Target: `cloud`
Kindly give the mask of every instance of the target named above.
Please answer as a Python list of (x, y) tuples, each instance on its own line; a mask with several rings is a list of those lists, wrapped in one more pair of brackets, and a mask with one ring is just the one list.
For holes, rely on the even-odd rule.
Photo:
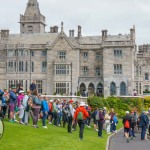
[[(47, 0), (38, 0), (41, 12), (46, 18), (46, 24), (48, 25), (45, 30), (49, 31), (50, 26), (56, 25), (60, 26), (61, 21), (63, 21), (66, 34), (68, 34), (69, 29), (75, 29), (77, 32), (77, 26), (80, 25), (82, 26), (82, 35), (100, 35), (102, 29), (107, 29), (109, 34), (113, 34), (113, 35), (121, 33), (122, 34), (129, 34), (130, 29), (134, 24), (136, 28), (136, 38), (137, 44), (143, 44), (147, 43), (150, 39), (150, 15), (149, 17), (150, 11), (149, 7), (150, 5), (150, 1), (148, 0), (104, 0), (93, 0), (95, 1), (87, 0), (62, 0), (64, 1), (57, 0), (53, 1)], [(1, 0), (0, 11), (0, 28), (9, 28), (12, 34), (20, 31), (18, 21), (19, 23), (19, 15), (24, 14), (26, 6), (28, 0)]]

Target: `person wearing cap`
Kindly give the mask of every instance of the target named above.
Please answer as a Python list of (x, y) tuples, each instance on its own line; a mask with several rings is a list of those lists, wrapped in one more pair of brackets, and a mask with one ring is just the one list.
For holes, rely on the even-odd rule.
[[(86, 121), (87, 117), (89, 117), (89, 115), (84, 106), (85, 106), (85, 103), (84, 102), (80, 102), (80, 104), (78, 108), (76, 110), (74, 114), (74, 119), (77, 119), (78, 121), (79, 129), (80, 127), (79, 134), (79, 140), (83, 140), (83, 134), (84, 128)], [(79, 113), (82, 113), (83, 117), (83, 120), (78, 120), (78, 117)]]
[(17, 100), (17, 105), (19, 109), (19, 122), (20, 124), (24, 124), (22, 121), (22, 120), (24, 113), (24, 109), (22, 105), (23, 100), (24, 96), (24, 91), (22, 90), (20, 90), (19, 93)]
[(71, 130), (72, 124), (72, 122), (74, 114), (73, 107), (73, 103), (74, 101), (73, 100), (69, 100), (68, 111), (68, 133), (73, 133), (71, 132), (72, 128)]
[[(124, 125), (124, 135), (126, 136), (127, 142), (128, 144), (129, 142), (129, 134), (131, 126), (131, 117), (128, 110), (127, 112), (126, 110), (126, 114), (123, 118), (122, 122)], [(129, 122), (129, 128), (125, 127), (125, 123), (128, 122)]]
[(10, 102), (9, 100), (9, 104), (10, 116), (9, 114), (10, 120), (9, 121), (13, 123), (14, 121), (14, 111), (16, 104), (17, 101), (16, 88), (15, 86), (12, 86), (10, 91), (9, 92), (9, 96), (10, 94), (9, 98)]
[(53, 100), (50, 100), (48, 104), (49, 108), (48, 117), (49, 115), (49, 124), (52, 124), (53, 115), (52, 111), (53, 105)]
[(146, 116), (146, 111), (143, 111), (139, 118), (140, 120), (139, 125), (141, 128), (141, 140), (145, 140), (146, 130), (149, 124), (149, 119), (147, 115)]

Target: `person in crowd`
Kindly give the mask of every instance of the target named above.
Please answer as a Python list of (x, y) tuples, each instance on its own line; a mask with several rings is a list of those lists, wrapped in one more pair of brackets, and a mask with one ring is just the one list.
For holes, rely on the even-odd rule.
[(105, 122), (106, 130), (107, 134), (110, 134), (110, 118), (109, 113), (110, 112), (106, 113), (105, 118)]
[(43, 115), (42, 120), (43, 128), (47, 129), (46, 122), (47, 117), (49, 110), (49, 108), (46, 97), (45, 95), (42, 99), (41, 106), (41, 110)]
[(116, 129), (116, 125), (118, 124), (118, 120), (117, 115), (118, 114), (114, 113), (113, 122), (113, 127), (112, 131), (114, 132), (118, 131)]
[[(77, 124), (77, 120), (75, 119), (73, 119), (72, 130), (75, 131), (76, 131)], [(73, 115), (78, 107), (78, 101), (76, 101), (73, 105), (73, 113), (74, 111)]]
[(48, 117), (49, 115), (49, 124), (52, 124), (53, 114), (52, 110), (53, 106), (53, 100), (50, 100), (48, 104), (49, 108)]
[(76, 110), (74, 114), (74, 119), (78, 120), (78, 124), (80, 129), (79, 132), (79, 140), (83, 140), (83, 136), (84, 128), (86, 120), (89, 115), (85, 108), (84, 109), (85, 103), (84, 102), (80, 102), (80, 105)]
[(104, 121), (103, 109), (101, 107), (99, 110), (99, 114), (98, 127), (98, 137), (102, 138), (102, 133)]
[(2, 105), (2, 98), (4, 93), (5, 92), (0, 89), (0, 111), (1, 113)]
[(123, 118), (122, 122), (124, 125), (124, 134), (127, 140), (127, 143), (129, 143), (129, 134), (131, 126), (131, 117), (128, 110), (127, 112), (126, 110), (126, 114)]
[(148, 112), (149, 122), (148, 129), (148, 133), (150, 137), (150, 112)]
[(131, 139), (134, 137), (136, 137), (135, 132), (135, 128), (137, 121), (137, 117), (135, 112), (133, 111), (131, 111)]
[(33, 120), (33, 127), (35, 128), (39, 128), (37, 124), (38, 122), (38, 118), (41, 106), (41, 100), (39, 98), (38, 92), (35, 88), (32, 93), (31, 99), (32, 97), (32, 104), (33, 102), (32, 107), (32, 111), (31, 116)]
[(89, 115), (89, 117), (87, 117), (86, 124), (88, 128), (91, 128), (90, 123), (91, 125), (91, 115), (92, 115), (91, 111), (91, 107), (87, 105), (86, 108), (87, 111)]
[(25, 125), (28, 125), (29, 119), (29, 112), (31, 109), (30, 105), (28, 105), (29, 95), (30, 97), (31, 92), (30, 91), (26, 91), (28, 92), (24, 95), (23, 99), (23, 103), (22, 103), (24, 110), (24, 121)]
[(135, 88), (133, 91), (133, 96), (137, 96), (137, 92)]
[(139, 119), (140, 119), (139, 125), (141, 128), (141, 140), (145, 140), (146, 129), (147, 129), (149, 123), (149, 119), (147, 115), (146, 116), (146, 111), (143, 111), (142, 114), (141, 114)]
[(4, 90), (4, 96), (6, 100), (6, 106), (7, 104), (6, 113), (8, 113), (8, 119), (9, 117), (9, 112), (10, 114), (9, 107), (9, 99), (10, 101), (9, 97), (9, 93), (7, 89), (5, 87)]
[(6, 100), (7, 96), (6, 98), (4, 93), (2, 96), (2, 106), (1, 111), (3, 115), (4, 119), (5, 118), (7, 109), (7, 104)]
[(68, 105), (66, 101), (63, 102), (62, 111), (62, 116), (63, 126), (65, 129), (65, 126), (68, 121)]
[(72, 131), (72, 123), (74, 114), (73, 107), (73, 103), (74, 101), (73, 100), (69, 100), (68, 111), (68, 133), (72, 133), (71, 129)]
[(34, 79), (30, 85), (30, 91), (33, 92), (36, 88), (35, 80)]
[(94, 126), (94, 130), (98, 132), (98, 128), (97, 125), (98, 127), (99, 114), (98, 116), (99, 111), (98, 107), (93, 111), (92, 115)]
[(53, 105), (53, 109), (52, 107), (53, 112), (54, 124), (56, 126), (58, 126), (58, 123), (57, 125), (58, 121), (58, 107), (57, 106), (59, 101), (57, 100), (59, 99), (55, 99)]
[(19, 122), (20, 124), (24, 124), (22, 120), (24, 115), (24, 109), (22, 104), (23, 102), (24, 95), (24, 91), (22, 90), (20, 90), (19, 93), (17, 100), (17, 105), (19, 109)]
[(62, 125), (61, 124), (62, 116), (62, 103), (59, 99), (59, 102), (57, 106), (58, 108), (58, 126)]
[(16, 87), (12, 86), (10, 91), (9, 92), (10, 97), (8, 98), (10, 99), (9, 104), (10, 114), (9, 117), (10, 115), (10, 120), (9, 121), (13, 123), (14, 121), (14, 110), (16, 105), (17, 99), (16, 91)]
[(114, 108), (111, 108), (111, 112), (109, 114), (110, 118), (111, 116), (110, 121), (110, 126), (111, 124), (110, 128), (110, 132), (113, 132), (113, 127), (114, 129), (113, 124), (114, 126), (113, 122), (114, 112)]

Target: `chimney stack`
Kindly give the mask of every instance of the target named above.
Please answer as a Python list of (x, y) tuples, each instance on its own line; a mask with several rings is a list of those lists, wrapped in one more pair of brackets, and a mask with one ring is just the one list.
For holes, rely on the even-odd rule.
[(1, 38), (9, 38), (9, 30), (5, 29), (4, 31), (2, 28), (1, 33)]
[(74, 37), (74, 30), (69, 30), (69, 37)]
[(79, 24), (78, 29), (78, 37), (79, 39), (82, 35), (81, 34), (81, 26)]

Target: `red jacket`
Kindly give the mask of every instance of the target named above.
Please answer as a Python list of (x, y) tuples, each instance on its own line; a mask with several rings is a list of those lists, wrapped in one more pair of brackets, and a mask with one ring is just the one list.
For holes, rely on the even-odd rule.
[(74, 119), (77, 119), (78, 113), (81, 112), (83, 113), (83, 117), (84, 121), (88, 116), (89, 118), (89, 115), (85, 108), (82, 106), (81, 106), (77, 108), (74, 114)]

